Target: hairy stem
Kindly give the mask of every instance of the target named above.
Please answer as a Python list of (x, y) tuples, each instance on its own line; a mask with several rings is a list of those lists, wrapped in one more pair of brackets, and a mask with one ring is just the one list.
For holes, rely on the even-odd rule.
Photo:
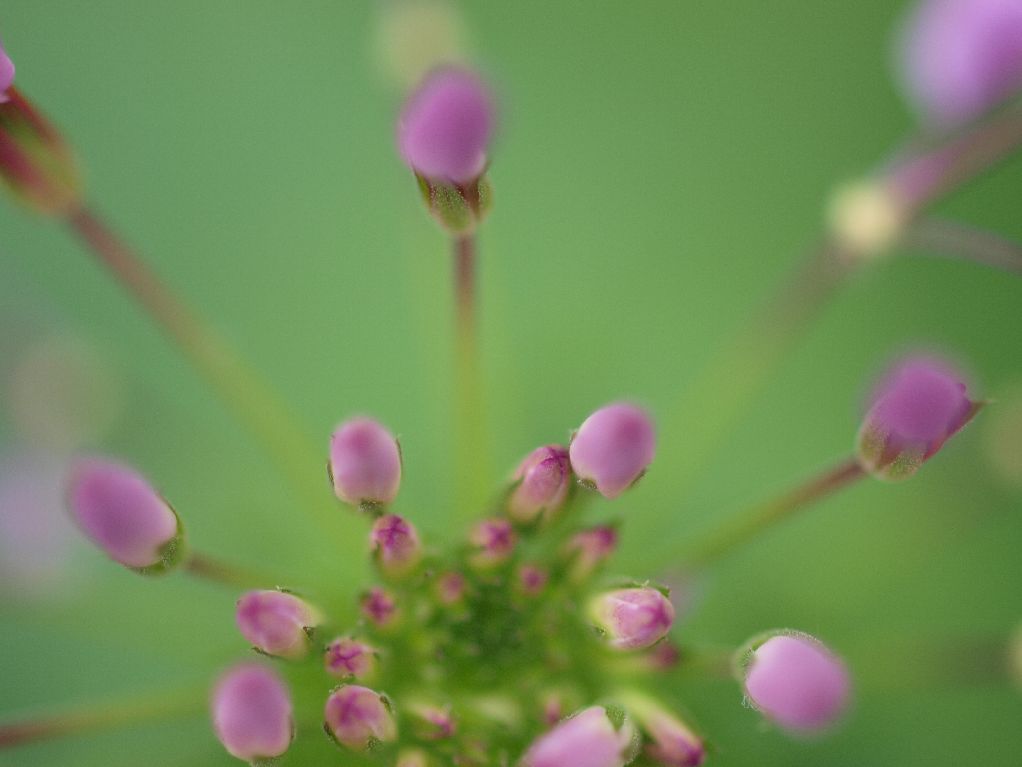
[(456, 236), (453, 240), (453, 276), (456, 307), (456, 328), (455, 436), (456, 442), (455, 462), (457, 497), (457, 515), (463, 519), (474, 515), (488, 488), (486, 430), (478, 344), (477, 287), (477, 250), (474, 234)]
[(690, 547), (681, 559), (682, 566), (689, 570), (697, 570), (712, 564), (769, 528), (791, 517), (796, 513), (864, 477), (866, 473), (856, 458), (851, 458), (843, 461), (776, 498), (754, 506), (726, 521), (718, 528)]
[(205, 706), (206, 689), (193, 689), (131, 698), (118, 701), (93, 703), (59, 713), (14, 720), (0, 724), (0, 749), (12, 748), (34, 742), (79, 734), (127, 727), (144, 722), (165, 719), (200, 712)]

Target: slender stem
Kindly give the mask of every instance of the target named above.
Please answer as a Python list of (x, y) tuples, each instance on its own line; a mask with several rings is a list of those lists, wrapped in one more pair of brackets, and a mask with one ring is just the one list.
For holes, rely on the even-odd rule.
[(325, 491), (326, 486), (319, 469), (323, 462), (322, 456), (288, 410), (274, 394), (211, 327), (167, 288), (147, 265), (93, 210), (84, 205), (68, 214), (67, 223), (88, 247), (94, 256), (141, 305), (252, 434), (261, 443), (300, 496), (302, 507), (316, 511), (324, 524), (333, 526), (334, 513)]
[(821, 474), (773, 499), (752, 507), (727, 521), (720, 527), (693, 545), (681, 559), (686, 569), (694, 570), (706, 567), (755, 537), (765, 530), (865, 476), (866, 472), (856, 458), (849, 458), (826, 470)]
[(279, 584), (280, 580), (272, 576), (233, 565), (227, 564), (213, 557), (195, 552), (190, 552), (183, 564), (184, 571), (193, 576), (231, 587), (252, 588), (258, 587), (269, 588)]
[(914, 249), (912, 255), (941, 257), (969, 261), (1004, 271), (1022, 275), (1022, 245), (995, 233), (952, 221), (927, 216), (910, 226), (901, 238), (901, 245)]
[(477, 511), (476, 506), (484, 500), (488, 482), (486, 458), (487, 452), (485, 417), (479, 360), (476, 288), (477, 258), (475, 235), (457, 235), (453, 240), (453, 275), (456, 311), (456, 372), (455, 405), (456, 436), (457, 515), (464, 519)]
[(60, 713), (0, 723), (0, 749), (12, 748), (34, 742), (68, 736), (81, 733), (108, 730), (198, 712), (205, 706), (206, 690), (193, 689), (145, 696), (110, 702), (89, 704)]

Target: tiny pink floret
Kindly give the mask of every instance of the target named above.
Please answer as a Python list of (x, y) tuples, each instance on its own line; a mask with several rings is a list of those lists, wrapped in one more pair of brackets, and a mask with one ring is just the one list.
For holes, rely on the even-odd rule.
[(325, 653), (325, 666), (328, 673), (337, 678), (363, 680), (370, 676), (375, 670), (377, 665), (376, 652), (372, 646), (350, 637), (338, 637), (327, 646)]
[(236, 611), (236, 623), (243, 636), (258, 650), (268, 655), (291, 659), (296, 659), (306, 656), (309, 646), (308, 630), (312, 629), (319, 621), (316, 611), (301, 599), (289, 593), (273, 590), (249, 591), (238, 600)]
[(340, 500), (353, 505), (368, 504), (388, 504), (394, 500), (399, 490), (401, 475), (401, 457), (397, 442), (391, 433), (376, 421), (366, 418), (354, 418), (343, 423), (332, 433), (330, 449), (330, 470), (335, 493)]
[(548, 445), (535, 450), (526, 457), (517, 468), (513, 478), (517, 484), (508, 498), (507, 513), (514, 520), (521, 523), (532, 523), (544, 515), (548, 518), (561, 508), (567, 498), (571, 483), (571, 468), (567, 450), (559, 445)]
[(484, 519), (475, 525), (470, 533), (469, 540), (475, 550), (471, 557), (472, 564), (480, 568), (494, 567), (504, 563), (510, 559), (517, 543), (517, 536), (509, 520), (498, 518)]
[(394, 741), (397, 736), (397, 727), (388, 703), (381, 694), (365, 686), (347, 685), (336, 689), (327, 699), (324, 716), (328, 730), (338, 743), (356, 751), (365, 751), (376, 744)]
[(407, 574), (417, 566), (422, 557), (422, 544), (416, 528), (408, 521), (397, 515), (385, 515), (378, 518), (374, 523), (370, 533), (370, 546), (378, 566), (384, 574), (396, 578)]
[(70, 509), (74, 520), (86, 535), (115, 561), (132, 568), (146, 568), (159, 564), (165, 556), (165, 548), (179, 537), (178, 517), (145, 478), (129, 466), (101, 458), (86, 458), (74, 463), (68, 490)]
[(267, 760), (280, 756), (289, 748), (294, 733), (292, 705), (285, 683), (271, 669), (255, 664), (242, 664), (225, 673), (215, 686), (211, 702), (213, 725), (217, 737), (231, 755), (246, 761)]
[(850, 698), (850, 679), (844, 663), (819, 641), (806, 635), (780, 634), (769, 639), (753, 651), (745, 676), (745, 692), (749, 701), (768, 718), (787, 730), (797, 733), (809, 733), (823, 729), (833, 724), (846, 709)]
[(651, 587), (636, 587), (610, 591), (595, 598), (592, 607), (593, 618), (599, 628), (605, 632), (607, 642), (615, 649), (634, 650), (650, 647), (667, 635), (672, 625), (676, 614), (670, 600), (658, 590)]
[(640, 478), (654, 458), (656, 447), (655, 427), (644, 409), (628, 403), (614, 403), (598, 410), (588, 417), (579, 428), (569, 447), (571, 466), (580, 480), (593, 486), (607, 498), (616, 498)]

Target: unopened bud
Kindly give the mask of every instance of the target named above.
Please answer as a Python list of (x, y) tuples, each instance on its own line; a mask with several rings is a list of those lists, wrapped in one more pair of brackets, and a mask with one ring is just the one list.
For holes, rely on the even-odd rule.
[(249, 591), (238, 600), (236, 611), (236, 622), (240, 631), (256, 650), (267, 655), (294, 660), (304, 657), (309, 650), (311, 633), (320, 620), (317, 611), (297, 596), (286, 592), (273, 590)]
[(637, 734), (629, 720), (618, 717), (611, 718), (611, 712), (601, 706), (592, 706), (563, 721), (533, 742), (521, 762), (521, 767), (564, 767), (581, 763), (580, 758), (584, 756), (585, 767), (622, 767), (633, 758), (637, 745)]
[(569, 447), (571, 466), (581, 482), (594, 488), (607, 498), (616, 498), (642, 477), (655, 455), (656, 442), (654, 425), (645, 410), (627, 403), (615, 403), (597, 410), (586, 419), (575, 434)]
[(183, 556), (183, 530), (173, 509), (137, 471), (123, 464), (100, 458), (86, 458), (76, 462), (72, 469), (68, 493), (70, 510), (75, 521), (89, 539), (114, 560), (140, 573), (155, 574), (165, 572), (178, 564)]
[(518, 578), (518, 589), (525, 597), (534, 597), (540, 594), (546, 586), (549, 580), (549, 572), (544, 568), (535, 564), (527, 563), (520, 566), (517, 573)]
[(571, 481), (571, 468), (567, 450), (559, 445), (549, 445), (535, 450), (526, 457), (517, 468), (513, 478), (516, 483), (507, 500), (507, 513), (515, 521), (524, 524), (550, 519), (564, 504), (567, 498)]
[(337, 637), (326, 647), (324, 659), (327, 673), (339, 679), (365, 681), (372, 678), (377, 668), (378, 662), (377, 651), (370, 645), (350, 637)]
[(394, 596), (388, 591), (380, 587), (373, 587), (363, 594), (360, 601), (360, 609), (363, 616), (372, 624), (378, 628), (385, 629), (394, 625), (397, 621), (399, 616), (397, 602)]
[(422, 545), (417, 531), (411, 523), (396, 515), (385, 515), (375, 521), (370, 534), (373, 558), (378, 568), (384, 575), (395, 579), (403, 577), (414, 570), (422, 559)]
[(331, 438), (329, 470), (335, 493), (340, 500), (369, 511), (391, 503), (397, 495), (401, 477), (401, 457), (398, 443), (389, 431), (376, 421), (366, 418), (355, 418), (342, 423), (334, 432)]
[(884, 379), (874, 395), (872, 405), (858, 435), (858, 455), (863, 466), (874, 475), (887, 480), (905, 479), (915, 473), (924, 461), (936, 453), (944, 443), (974, 417), (983, 404), (970, 401), (960, 375), (942, 360), (924, 357), (912, 357), (901, 362)]
[(704, 763), (705, 751), (703, 742), (682, 719), (650, 697), (638, 692), (621, 695), (621, 700), (640, 728), (649, 737), (645, 749), (646, 756), (653, 762), (664, 767), (697, 767)]
[(633, 587), (607, 592), (596, 597), (590, 607), (591, 616), (611, 647), (621, 650), (632, 650), (650, 647), (664, 637), (671, 628), (674, 618), (674, 609), (668, 598), (655, 587)]
[(291, 700), (285, 684), (272, 670), (256, 664), (243, 664), (233, 668), (221, 677), (214, 689), (211, 703), (213, 727), (217, 737), (231, 755), (243, 760), (255, 763), (273, 759), (287, 751), (294, 737), (294, 727)]
[(568, 574), (571, 580), (578, 583), (587, 579), (615, 552), (618, 541), (618, 533), (614, 526), (604, 525), (583, 530), (573, 535), (564, 546), (564, 557), (569, 561)]
[(977, 118), (1022, 88), (1022, 4), (1015, 0), (921, 0), (905, 25), (900, 44), (901, 78), (908, 96), (925, 119), (944, 129), (952, 128)]
[(508, 520), (497, 518), (482, 520), (472, 530), (470, 534), (470, 543), (473, 549), (470, 559), (472, 565), (480, 569), (487, 569), (501, 565), (508, 561), (512, 555), (517, 542), (517, 536)]
[(457, 730), (457, 724), (450, 706), (440, 706), (426, 703), (416, 702), (403, 707), (415, 722), (416, 736), (425, 740), (440, 740), (451, 738)]
[(793, 632), (781, 632), (756, 640), (740, 661), (743, 667), (745, 694), (750, 704), (782, 728), (797, 733), (807, 733), (823, 729), (833, 724), (847, 708), (850, 696), (850, 680), (844, 663), (819, 641), (809, 635)]
[(333, 691), (327, 700), (324, 715), (326, 732), (339, 744), (356, 751), (370, 750), (380, 744), (394, 741), (397, 737), (397, 728), (389, 700), (383, 695), (369, 688), (356, 685), (345, 685)]
[(460, 573), (451, 571), (443, 573), (437, 577), (434, 588), (437, 599), (443, 605), (449, 607), (461, 603), (464, 598), (467, 588), (466, 578)]
[(38, 212), (58, 215), (68, 213), (76, 207), (80, 200), (80, 180), (74, 157), (55, 128), (47, 121), (13, 84), (15, 67), (0, 44), (0, 178), (18, 199)]

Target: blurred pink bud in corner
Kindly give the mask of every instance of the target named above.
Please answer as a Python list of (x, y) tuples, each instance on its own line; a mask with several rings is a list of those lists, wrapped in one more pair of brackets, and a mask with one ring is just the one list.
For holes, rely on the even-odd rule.
[(289, 747), (294, 734), (291, 700), (285, 684), (271, 669), (255, 664), (243, 664), (234, 667), (222, 676), (214, 689), (212, 700), (212, 716), (214, 729), (218, 738), (230, 754), (240, 759), (252, 762), (271, 759), (282, 755)]
[(823, 729), (835, 723), (847, 707), (850, 697), (850, 679), (844, 663), (819, 641), (807, 635), (792, 633), (780, 633), (769, 638), (753, 649), (747, 660), (744, 684), (746, 696), (753, 706), (781, 727), (795, 733), (809, 733)]
[(173, 510), (142, 475), (127, 465), (101, 458), (84, 458), (76, 461), (71, 470), (68, 492), (68, 498), (72, 516), (85, 535), (114, 560), (130, 568), (150, 572), (157, 572), (175, 565), (182, 554), (182, 537), (177, 516)]
[(1022, 88), (1022, 0), (921, 0), (906, 21), (899, 42), (900, 75), (909, 98), (927, 120), (943, 128), (950, 128), (975, 119)]
[(620, 402), (608, 405), (594, 412), (580, 426), (569, 447), (572, 468), (582, 482), (589, 484), (609, 499), (616, 498), (640, 478), (654, 458), (656, 446), (655, 428), (646, 411), (632, 404)]
[(533, 742), (521, 762), (522, 767), (621, 767), (630, 762), (634, 754), (637, 736), (633, 725), (626, 719), (618, 723), (612, 721), (609, 712), (603, 706), (592, 706), (559, 723), (551, 730)]

